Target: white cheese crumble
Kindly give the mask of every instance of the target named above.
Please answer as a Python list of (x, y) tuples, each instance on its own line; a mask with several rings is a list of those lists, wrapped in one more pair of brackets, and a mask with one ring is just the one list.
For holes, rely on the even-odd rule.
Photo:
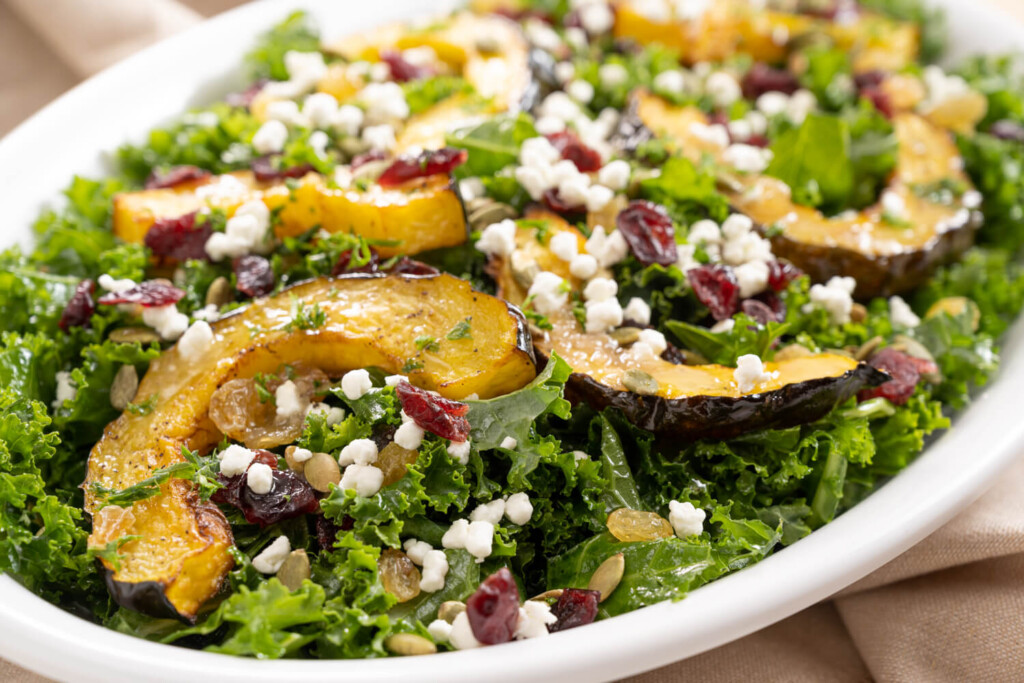
[(668, 345), (664, 334), (656, 330), (650, 329), (643, 329), (639, 334), (639, 343), (647, 344), (655, 356), (659, 356), (666, 351)]
[(338, 458), (339, 464), (344, 467), (352, 464), (365, 465), (369, 465), (375, 463), (378, 458), (378, 449), (376, 443), (370, 439), (362, 438), (353, 440), (342, 449)]
[(686, 89), (686, 79), (683, 73), (678, 70), (667, 70), (656, 75), (653, 81), (653, 86), (655, 90), (674, 95), (679, 95), (684, 93)]
[(175, 340), (182, 336), (189, 326), (189, 320), (188, 316), (179, 312), (175, 304), (170, 304), (165, 306), (147, 307), (142, 308), (142, 319), (145, 324), (155, 329), (161, 337), (167, 340)]
[(540, 600), (527, 600), (519, 609), (519, 616), (514, 635), (515, 640), (549, 636), (548, 625), (557, 622), (557, 617), (552, 613), (550, 605)]
[(227, 477), (234, 477), (245, 473), (255, 456), (254, 452), (242, 446), (235, 444), (231, 444), (225, 450), (218, 454), (220, 462), (220, 473)]
[(284, 123), (275, 119), (265, 121), (252, 137), (252, 144), (257, 153), (262, 154), (280, 153), (283, 149), (288, 137), (288, 130)]
[(586, 280), (591, 278), (598, 272), (598, 266), (597, 259), (589, 254), (578, 254), (570, 261), (569, 270), (571, 275), (582, 280)]
[(669, 521), (677, 537), (684, 538), (701, 534), (703, 530), (703, 523), (706, 517), (705, 511), (697, 508), (691, 503), (672, 500), (669, 504)]
[(368, 371), (364, 369), (358, 369), (347, 372), (342, 378), (341, 383), (342, 390), (348, 400), (356, 400), (362, 397), (372, 389), (372, 383)]
[(486, 521), (493, 525), (498, 525), (505, 513), (506, 503), (504, 499), (498, 498), (487, 503), (478, 505), (471, 513), (469, 518), (471, 522), (480, 521)]
[(480, 239), (474, 245), (477, 250), (489, 256), (508, 257), (515, 249), (515, 241), (516, 227), (515, 222), (510, 219), (506, 219), (500, 222), (489, 225), (482, 231)]
[(816, 307), (827, 311), (835, 323), (844, 324), (850, 322), (850, 313), (853, 304), (852, 295), (855, 290), (856, 282), (852, 277), (836, 277), (831, 278), (826, 284), (816, 284), (811, 287), (809, 294), (811, 308)]
[(494, 525), (486, 521), (479, 520), (470, 522), (468, 527), (465, 545), (465, 549), (476, 558), (477, 562), (481, 562), (492, 554), (493, 545)]
[(271, 102), (266, 106), (265, 113), (269, 120), (279, 121), (287, 126), (296, 127), (309, 127), (310, 122), (308, 118), (302, 114), (297, 103), (291, 100), (277, 100)]
[(468, 619), (468, 614), (464, 611), (457, 615), (451, 626), (449, 633), (449, 642), (458, 650), (463, 650), (476, 648), (481, 646), (481, 644), (474, 635)]
[(77, 392), (71, 381), (71, 373), (68, 371), (59, 371), (54, 375), (57, 383), (55, 400), (51, 404), (54, 409), (61, 407), (65, 401), (73, 400)]
[(208, 239), (205, 245), (205, 250), (212, 260), (219, 261), (229, 258), (234, 258), (251, 253), (264, 253), (273, 247), (273, 242), (269, 239), (270, 211), (262, 201), (256, 199), (245, 202), (237, 208), (234, 214), (227, 222), (223, 233), (215, 232)]
[(623, 236), (617, 230), (608, 235), (603, 226), (596, 226), (593, 230), (590, 237), (586, 243), (586, 251), (596, 258), (601, 267), (609, 267), (622, 261), (629, 253), (628, 244)]
[(769, 271), (768, 265), (764, 261), (752, 260), (734, 267), (734, 272), (740, 288), (740, 297), (744, 299), (754, 296), (764, 291), (768, 287)]
[(597, 302), (606, 300), (616, 296), (618, 288), (616, 281), (612, 279), (600, 277), (591, 280), (584, 289), (583, 294), (585, 300)]
[(734, 372), (734, 379), (740, 392), (744, 394), (750, 393), (760, 385), (777, 377), (779, 372), (771, 373), (765, 371), (761, 358), (753, 354), (744, 354), (737, 359), (737, 366)]
[(267, 464), (261, 463), (254, 463), (248, 468), (246, 480), (248, 488), (255, 493), (263, 495), (270, 493), (273, 486), (273, 471)]
[(379, 124), (381, 125), (368, 126), (362, 130), (361, 138), (370, 148), (375, 150), (390, 151), (394, 149), (397, 144), (394, 127), (389, 124)]
[(629, 301), (623, 311), (624, 319), (630, 320), (641, 325), (646, 325), (650, 324), (651, 316), (651, 307), (642, 299), (633, 296)]
[(447, 447), (448, 454), (460, 464), (464, 465), (468, 464), (471, 451), (470, 441), (468, 440), (461, 442), (450, 442)]
[(365, 123), (370, 126), (393, 123), (408, 118), (410, 111), (402, 88), (399, 84), (391, 82), (369, 84), (360, 91), (356, 98), (365, 108), (364, 117)]
[(550, 315), (565, 306), (568, 300), (568, 289), (564, 280), (553, 272), (543, 271), (536, 275), (528, 291), (528, 297), (532, 297), (531, 301), (533, 309), (542, 315)]
[(566, 87), (566, 93), (574, 100), (582, 104), (587, 104), (594, 98), (594, 88), (589, 82), (578, 79), (569, 83)]
[(341, 408), (329, 405), (323, 402), (319, 402), (314, 404), (311, 403), (307, 409), (307, 415), (317, 414), (324, 416), (327, 426), (332, 426), (343, 421), (345, 417), (345, 411)]
[(894, 327), (909, 328), (917, 327), (921, 321), (904, 299), (898, 296), (894, 296), (889, 299), (890, 315), (890, 320)]
[(572, 81), (575, 77), (575, 67), (573, 63), (569, 61), (562, 61), (555, 64), (553, 72), (555, 77), (558, 82), (564, 85)]
[(284, 418), (288, 418), (303, 412), (305, 409), (305, 400), (299, 395), (297, 385), (291, 380), (287, 380), (276, 388), (275, 393), (275, 397), (276, 413), (278, 417)]
[(314, 128), (325, 129), (332, 126), (339, 109), (339, 104), (336, 98), (329, 93), (319, 92), (307, 96), (303, 104), (302, 113)]
[(604, 165), (598, 172), (598, 182), (612, 190), (624, 190), (628, 186), (631, 174), (631, 168), (628, 162), (621, 160), (614, 160)]
[(426, 554), (434, 549), (429, 543), (413, 538), (409, 538), (404, 542), (403, 547), (407, 555), (413, 563), (419, 566), (423, 565)]
[(507, 519), (514, 524), (522, 526), (529, 522), (532, 516), (534, 509), (529, 497), (525, 492), (519, 492), (509, 496), (504, 507), (504, 514)]
[(906, 219), (907, 213), (907, 208), (904, 199), (897, 193), (887, 189), (882, 195), (881, 199), (881, 203), (883, 211), (883, 219), (902, 221)]
[(625, 67), (620, 64), (612, 63), (604, 64), (599, 67), (598, 76), (602, 86), (609, 89), (618, 87), (624, 84), (628, 81), (628, 72)]
[(710, 75), (705, 84), (706, 93), (709, 95), (716, 106), (723, 108), (729, 107), (736, 102), (742, 97), (742, 90), (738, 81), (729, 73), (723, 71), (719, 71)]
[(424, 592), (435, 592), (444, 588), (445, 584), (445, 580), (449, 569), (449, 565), (446, 554), (443, 551), (431, 549), (423, 558), (423, 568), (420, 583), (420, 589)]
[(331, 119), (330, 126), (338, 133), (345, 136), (355, 137), (358, 134), (363, 125), (365, 117), (362, 109), (350, 104), (340, 106)]
[(386, 386), (393, 387), (397, 387), (402, 381), (407, 381), (407, 377), (400, 374), (394, 375), (389, 375), (385, 377), (385, 382)]
[(299, 463), (306, 462), (312, 458), (312, 451), (301, 447), (296, 447), (292, 452), (291, 456), (292, 460)]
[(738, 171), (745, 173), (760, 173), (767, 169), (772, 157), (772, 151), (751, 145), (737, 143), (729, 146), (723, 154), (722, 158), (724, 162), (732, 166)]
[(571, 262), (578, 253), (578, 240), (576, 236), (573, 232), (565, 231), (556, 234), (549, 240), (549, 249), (554, 255), (563, 261), (567, 262)]
[(453, 522), (442, 538), (442, 547), (446, 549), (465, 549), (466, 540), (468, 535), (469, 521), (465, 519), (458, 519)]
[(410, 450), (417, 450), (421, 445), (426, 432), (414, 422), (409, 421), (402, 424), (396, 431), (394, 437), (394, 442), (403, 448)]
[(134, 288), (136, 284), (132, 279), (116, 279), (108, 274), (101, 274), (97, 282), (101, 288), (107, 291), (115, 293), (122, 293)]
[(384, 476), (383, 471), (372, 465), (352, 464), (345, 468), (339, 487), (346, 490), (354, 490), (359, 497), (371, 497), (379, 491), (383, 484)]
[[(444, 643), (450, 640), (453, 625), (441, 619), (436, 619), (427, 626), (428, 634), (438, 643)], [(421, 582), (421, 590), (422, 588), (422, 580)]]
[(614, 21), (614, 15), (608, 4), (604, 2), (591, 2), (585, 4), (578, 9), (580, 21), (585, 31), (589, 34), (595, 36), (607, 33), (613, 27)]
[(192, 324), (185, 332), (179, 340), (177, 344), (177, 350), (184, 360), (193, 360), (201, 355), (214, 341), (214, 337), (212, 329), (206, 321), (201, 320)]
[(286, 536), (280, 535), (253, 559), (252, 564), (255, 569), (263, 574), (275, 574), (283, 565), (291, 551), (290, 542)]
[(510, 436), (506, 436), (500, 444), (500, 447), (505, 449), (512, 450), (516, 448), (518, 444), (517, 440)]
[(589, 333), (596, 333), (605, 332), (620, 325), (623, 320), (623, 309), (617, 300), (613, 298), (599, 301), (588, 301), (585, 308), (586, 314), (585, 330)]

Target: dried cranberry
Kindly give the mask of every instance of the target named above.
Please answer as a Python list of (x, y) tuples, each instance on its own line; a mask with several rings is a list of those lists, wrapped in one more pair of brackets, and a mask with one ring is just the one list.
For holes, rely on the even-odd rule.
[(396, 390), (404, 412), (421, 428), (443, 438), (458, 442), (465, 442), (469, 435), (470, 426), (465, 417), (469, 409), (468, 404), (449, 400), (413, 386), (404, 381), (397, 385)]
[(247, 522), (264, 527), (308, 513), (316, 513), (319, 509), (319, 503), (311, 486), (297, 474), (289, 470), (277, 470), (277, 457), (267, 451), (257, 451), (253, 463), (261, 462), (271, 467), (273, 480), (271, 490), (266, 494), (256, 494), (247, 484), (248, 472), (230, 477), (218, 475), (218, 479), (223, 486), (212, 495), (212, 500), (217, 503), (233, 506), (242, 512)]
[(257, 449), (253, 451), (254, 453), (253, 464), (258, 463), (264, 464), (273, 469), (278, 469), (278, 457), (271, 452), (264, 449)]
[(90, 279), (86, 279), (78, 284), (72, 296), (65, 307), (58, 324), (61, 330), (66, 332), (72, 327), (81, 327), (88, 326), (91, 317), (95, 310), (95, 304), (92, 297), (96, 284)]
[(549, 141), (561, 155), (562, 159), (571, 161), (581, 173), (597, 172), (602, 166), (601, 156), (597, 151), (583, 143), (575, 133), (567, 130), (547, 135)]
[(879, 88), (887, 78), (887, 72), (876, 69), (855, 74), (853, 77), (855, 86), (859, 90), (864, 90), (870, 88)]
[(383, 173), (378, 179), (378, 183), (383, 187), (389, 187), (398, 185), (414, 179), (449, 173), (468, 159), (468, 153), (465, 149), (445, 148), (437, 150), (427, 150), (414, 157), (402, 157), (395, 160)]
[(379, 272), (380, 258), (377, 252), (373, 250), (370, 251), (369, 260), (364, 265), (352, 267), (352, 261), (354, 250), (349, 250), (340, 254), (331, 274), (336, 277), (346, 274), (369, 273), (374, 273)]
[(745, 97), (753, 100), (768, 92), (779, 92), (790, 95), (796, 92), (800, 86), (799, 81), (795, 74), (787, 70), (774, 68), (764, 63), (759, 62), (754, 64), (744, 77), (742, 81), (742, 90)]
[(255, 255), (247, 255), (234, 259), (233, 268), (236, 278), (237, 290), (251, 297), (260, 297), (268, 295), (273, 289), (275, 284), (275, 278), (273, 269), (269, 260), (261, 256)]
[(1017, 122), (1007, 119), (1002, 119), (993, 123), (989, 130), (990, 134), (1000, 139), (1024, 144), (1024, 126)]
[(151, 280), (145, 281), (126, 291), (118, 293), (111, 292), (105, 295), (98, 300), (99, 305), (130, 304), (139, 304), (145, 307), (158, 307), (176, 303), (184, 297), (185, 293), (181, 290), (165, 282)]
[(177, 217), (157, 219), (146, 233), (144, 243), (155, 256), (182, 261), (191, 259), (204, 260), (209, 258), (205, 248), (206, 243), (212, 233), (212, 226), (207, 222), (196, 228), (197, 211)]
[(261, 182), (271, 182), (291, 178), (300, 178), (315, 170), (311, 164), (304, 164), (280, 169), (275, 162), (280, 155), (263, 155), (252, 160), (250, 167), (254, 174), (255, 179)]
[[(800, 13), (843, 24), (851, 23), (859, 16), (860, 12), (857, 0), (832, 0), (828, 5), (818, 0), (814, 0), (800, 3)], [(841, 14), (846, 16), (841, 18)]]
[(339, 526), (329, 519), (322, 515), (318, 515), (315, 519), (315, 531), (318, 545), (321, 550), (333, 550), (337, 540), (337, 536), (340, 531), (353, 529), (354, 525), (353, 518), (346, 516), (343, 518), (342, 525)]
[(635, 257), (645, 266), (656, 263), (665, 266), (675, 264), (677, 260), (677, 248), (672, 220), (662, 206), (645, 200), (635, 200), (618, 214), (616, 223)]
[(353, 158), (350, 165), (350, 169), (354, 171), (361, 166), (374, 161), (382, 160), (387, 158), (387, 153), (382, 150), (370, 150)]
[(737, 311), (739, 304), (739, 285), (733, 269), (724, 265), (706, 265), (691, 269), (687, 273), (687, 279), (699, 301), (708, 307), (715, 320), (724, 320), (729, 318)]
[(405, 59), (401, 52), (394, 50), (385, 50), (380, 53), (380, 60), (389, 66), (392, 80), (402, 83), (428, 77), (432, 75), (432, 70), (421, 66), (415, 65)]
[(868, 362), (872, 367), (888, 373), (893, 378), (877, 387), (862, 390), (858, 395), (858, 400), (863, 401), (878, 397), (884, 398), (897, 405), (904, 405), (912, 395), (923, 374), (935, 373), (939, 370), (933, 362), (912, 357), (891, 347), (887, 347), (876, 353)]
[(768, 263), (768, 284), (771, 289), (776, 292), (784, 291), (789, 284), (803, 275), (802, 271), (788, 262), (780, 261), (775, 260)]
[(874, 87), (870, 87), (861, 91), (861, 96), (868, 99), (880, 113), (888, 119), (892, 119), (895, 114), (895, 108), (889, 95), (880, 88)]
[(759, 323), (765, 325), (770, 322), (780, 322), (776, 314), (769, 305), (757, 299), (750, 298), (743, 301), (741, 305), (741, 310), (747, 315)]
[(269, 79), (263, 78), (254, 82), (247, 88), (243, 91), (229, 94), (225, 99), (226, 103), (230, 106), (235, 107), (249, 107), (262, 90), (269, 81)]
[(597, 615), (600, 596), (600, 591), (569, 588), (563, 591), (551, 612), (559, 619), (554, 624), (548, 625), (548, 632), (554, 632), (561, 631), (592, 623)]
[(387, 271), (396, 274), (419, 276), (429, 276), (441, 274), (438, 269), (430, 265), (403, 256), (394, 263)]
[(557, 188), (551, 188), (546, 190), (543, 196), (543, 203), (553, 211), (562, 214), (568, 214), (583, 213), (587, 210), (584, 205), (574, 205), (570, 204), (563, 199)]
[(466, 611), (473, 634), (479, 642), (489, 645), (499, 644), (512, 640), (518, 620), (520, 602), (518, 588), (510, 571), (506, 568), (502, 568), (487, 578), (480, 586), (466, 601)]
[(190, 165), (182, 165), (173, 167), (162, 172), (154, 170), (147, 179), (145, 185), (145, 189), (159, 189), (172, 188), (185, 183), (206, 178), (212, 175), (209, 171)]

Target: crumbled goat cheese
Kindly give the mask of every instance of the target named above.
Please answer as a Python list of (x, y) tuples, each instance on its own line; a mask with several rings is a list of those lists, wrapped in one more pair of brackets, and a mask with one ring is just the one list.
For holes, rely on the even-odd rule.
[(468, 464), (469, 458), (471, 451), (470, 441), (468, 440), (461, 442), (450, 442), (447, 448), (448, 454), (458, 462), (463, 465)]
[(481, 178), (477, 177), (470, 177), (459, 181), (459, 191), (464, 201), (468, 202), (478, 198), (482, 198), (487, 194)]
[(54, 409), (61, 407), (65, 401), (74, 400), (77, 392), (75, 387), (71, 381), (71, 373), (68, 371), (59, 371), (54, 375), (57, 383), (55, 400), (51, 404)]
[(506, 219), (500, 222), (489, 225), (482, 231), (480, 239), (474, 245), (477, 250), (489, 256), (508, 257), (515, 249), (515, 241), (516, 227), (515, 222), (510, 219)]
[(220, 261), (226, 258), (234, 258), (251, 253), (265, 253), (274, 246), (272, 240), (268, 239), (270, 224), (270, 211), (263, 202), (257, 199), (245, 202), (237, 208), (234, 214), (227, 222), (223, 233), (213, 233), (208, 239), (204, 248), (212, 260)]
[(340, 106), (330, 121), (330, 126), (339, 134), (352, 137), (357, 136), (363, 125), (365, 116), (362, 109), (350, 104)]
[(608, 4), (604, 2), (593, 2), (585, 5), (579, 8), (579, 16), (582, 26), (587, 33), (596, 36), (606, 33), (611, 30), (614, 23), (614, 15)]
[(192, 324), (185, 332), (179, 340), (177, 346), (178, 351), (184, 360), (193, 360), (198, 357), (213, 343), (214, 339), (213, 331), (209, 324), (205, 321), (200, 320)]
[(301, 397), (298, 392), (298, 388), (292, 380), (287, 380), (276, 388), (275, 395), (276, 412), (278, 417), (287, 418), (302, 413), (305, 409), (305, 399)]
[(669, 504), (669, 521), (677, 537), (684, 538), (701, 534), (703, 530), (703, 523), (706, 517), (705, 511), (697, 508), (691, 503), (672, 500)]
[(684, 93), (686, 89), (686, 79), (683, 73), (678, 70), (667, 70), (656, 75), (653, 81), (653, 86), (655, 90), (670, 94), (679, 95)]
[(196, 197), (203, 200), (228, 200), (245, 195), (249, 192), (249, 188), (237, 178), (231, 175), (222, 175), (217, 177), (212, 181), (196, 188), (195, 193)]
[(457, 615), (451, 626), (449, 633), (449, 641), (453, 647), (458, 650), (463, 650), (476, 648), (481, 646), (481, 644), (474, 635), (469, 621), (467, 612), (463, 611)]
[(904, 199), (897, 193), (889, 190), (882, 193), (881, 202), (883, 213), (883, 218), (901, 221), (906, 219), (907, 209)]
[(738, 81), (731, 74), (721, 71), (711, 74), (707, 80), (705, 86), (707, 93), (718, 107), (725, 108), (729, 107), (736, 102), (742, 97), (742, 90)]
[(659, 356), (664, 353), (668, 346), (665, 336), (659, 331), (651, 329), (643, 329), (639, 334), (639, 342), (647, 344), (650, 348), (655, 356)]
[(718, 334), (719, 333), (727, 333), (732, 331), (735, 325), (735, 320), (730, 318), (718, 322), (710, 328), (710, 332)]
[(588, 283), (584, 289), (583, 294), (585, 300), (597, 302), (606, 300), (616, 296), (618, 288), (617, 282), (609, 278), (594, 278)]
[(557, 275), (548, 271), (542, 271), (536, 275), (528, 291), (528, 296), (532, 298), (531, 302), (534, 310), (543, 315), (550, 315), (565, 306), (568, 300), (568, 293), (563, 279)]
[(175, 340), (182, 336), (189, 326), (189, 320), (188, 316), (179, 312), (175, 304), (170, 305), (142, 308), (142, 319), (145, 324), (155, 329), (161, 337), (167, 340)]
[(449, 569), (449, 565), (446, 554), (443, 551), (431, 549), (424, 557), (422, 574), (420, 582), (420, 589), (424, 592), (435, 592), (443, 589), (445, 585), (445, 579)]
[(688, 243), (699, 245), (720, 244), (722, 240), (722, 235), (718, 224), (711, 220), (704, 219), (696, 222), (690, 228), (687, 237)]
[(889, 299), (890, 313), (890, 319), (894, 327), (908, 328), (912, 328), (916, 327), (920, 324), (921, 320), (913, 311), (904, 299), (898, 296), (894, 296)]
[(248, 488), (257, 494), (264, 495), (269, 493), (273, 486), (273, 471), (267, 464), (261, 463), (254, 463), (248, 468), (246, 480)]
[(323, 55), (318, 51), (303, 52), (292, 50), (285, 53), (284, 62), (290, 78), (293, 82), (302, 83), (311, 89), (320, 80), (326, 76), (327, 68)]
[(566, 87), (566, 93), (576, 101), (582, 104), (587, 104), (594, 98), (594, 88), (589, 82), (577, 79), (569, 83)]
[(737, 359), (737, 366), (734, 372), (734, 379), (740, 392), (746, 394), (751, 392), (760, 385), (777, 377), (778, 373), (765, 372), (762, 360), (755, 354), (744, 354)]
[(740, 288), (740, 297), (744, 299), (752, 297), (764, 291), (768, 287), (769, 271), (767, 263), (757, 260), (751, 260), (735, 267), (734, 272)]
[(347, 372), (342, 378), (341, 383), (342, 390), (348, 400), (356, 400), (362, 397), (372, 389), (372, 382), (368, 371), (364, 369), (358, 369)]
[(365, 465), (353, 464), (346, 467), (343, 474), (339, 485), (340, 489), (354, 490), (359, 497), (371, 497), (379, 491), (383, 484), (384, 476), (383, 471), (372, 465)]
[(370, 439), (363, 438), (353, 440), (342, 449), (338, 458), (339, 464), (344, 467), (351, 464), (368, 465), (375, 463), (378, 457), (378, 449), (376, 443)]
[(394, 442), (403, 448), (410, 450), (417, 450), (421, 445), (426, 432), (414, 422), (409, 421), (402, 424), (396, 431), (394, 437)]
[(572, 81), (575, 77), (575, 67), (573, 63), (568, 61), (557, 62), (554, 68), (554, 76), (558, 82), (564, 85)]
[(589, 333), (598, 333), (607, 331), (621, 325), (623, 318), (623, 309), (617, 300), (613, 298), (600, 301), (586, 302), (586, 321), (585, 330)]
[(332, 126), (339, 109), (339, 104), (336, 98), (329, 93), (319, 92), (307, 96), (303, 104), (302, 113), (314, 128), (325, 129)]
[(767, 168), (771, 160), (772, 151), (747, 144), (732, 144), (724, 152), (722, 158), (724, 162), (732, 166), (738, 171), (746, 173), (761, 173)]
[(116, 279), (108, 274), (101, 274), (98, 279), (98, 283), (101, 288), (107, 291), (115, 293), (122, 293), (135, 287), (136, 283), (130, 279)]
[(291, 100), (277, 100), (269, 103), (266, 107), (265, 113), (267, 118), (271, 120), (279, 121), (287, 126), (296, 127), (309, 127), (310, 122), (306, 116), (302, 114), (297, 103)]
[(365, 107), (364, 120), (366, 125), (373, 126), (384, 124), (392, 124), (397, 121), (405, 120), (409, 115), (409, 107), (402, 88), (399, 84), (392, 82), (384, 83), (370, 83), (359, 92), (355, 99)]
[(537, 19), (531, 18), (524, 23), (524, 33), (531, 44), (545, 51), (553, 53), (558, 52), (561, 48), (563, 44), (561, 39), (557, 33), (546, 23)]
[(514, 635), (515, 640), (549, 636), (548, 625), (557, 622), (557, 617), (552, 613), (550, 604), (539, 600), (527, 600), (519, 609), (519, 616)]
[(651, 316), (651, 308), (645, 301), (636, 297), (632, 297), (623, 310), (624, 319), (629, 320), (641, 325), (646, 325), (650, 324)]
[(442, 547), (446, 549), (465, 549), (469, 528), (469, 521), (465, 519), (458, 519), (453, 522), (442, 538)]
[(285, 535), (280, 535), (252, 560), (252, 564), (255, 569), (263, 574), (275, 574), (283, 565), (291, 551), (289, 539)]
[(327, 426), (332, 426), (343, 421), (345, 417), (345, 413), (344, 409), (321, 402), (310, 404), (307, 409), (307, 416), (315, 414), (322, 415), (325, 419)]
[(220, 462), (220, 473), (227, 477), (234, 477), (245, 473), (255, 456), (254, 452), (242, 446), (235, 444), (228, 446), (225, 450), (218, 454)]
[(611, 89), (625, 84), (628, 80), (629, 74), (625, 67), (620, 64), (612, 63), (604, 64), (599, 67), (598, 76), (603, 87)]
[(593, 212), (597, 212), (602, 210), (611, 202), (616, 194), (610, 189), (601, 185), (591, 185), (587, 191), (585, 205), (588, 211)]
[(621, 160), (616, 160), (610, 162), (602, 167), (598, 172), (598, 182), (602, 185), (616, 191), (623, 190), (628, 186), (631, 173), (631, 168), (628, 162)]
[(507, 519), (514, 524), (522, 526), (529, 522), (532, 516), (534, 509), (529, 497), (525, 492), (519, 492), (509, 496), (506, 502), (504, 510), (504, 514)]
[(586, 243), (586, 251), (596, 258), (601, 267), (609, 267), (622, 261), (629, 254), (629, 246), (625, 239), (617, 230), (607, 235), (603, 226), (596, 226), (593, 230), (590, 237)]
[(505, 449), (512, 450), (516, 448), (518, 444), (517, 440), (510, 436), (506, 436), (500, 444), (500, 447)]
[(435, 549), (429, 543), (413, 538), (409, 538), (404, 542), (403, 547), (407, 555), (417, 566), (423, 566), (426, 554)]
[(320, 130), (317, 130), (309, 135), (308, 142), (309, 146), (319, 158), (325, 158), (327, 153), (327, 147), (330, 141), (329, 136), (324, 132)]
[(252, 144), (257, 153), (262, 154), (280, 153), (283, 149), (288, 137), (288, 130), (284, 123), (276, 119), (266, 121), (256, 132), (252, 139)]
[(480, 521), (486, 521), (495, 526), (499, 524), (505, 512), (506, 500), (499, 498), (484, 504), (478, 505), (471, 513), (469, 518), (471, 522)]
[(301, 447), (295, 447), (291, 456), (292, 460), (299, 463), (306, 462), (312, 458), (312, 451)]
[(584, 461), (590, 461), (590, 456), (586, 452), (577, 450), (573, 452), (574, 460), (578, 463)]
[(833, 321), (838, 324), (844, 324), (850, 322), (850, 312), (853, 304), (852, 295), (856, 286), (856, 281), (851, 277), (833, 277), (825, 284), (816, 284), (811, 287), (809, 294), (811, 308), (817, 307), (826, 310), (830, 315)]
[[(438, 643), (444, 643), (450, 640), (453, 625), (441, 619), (436, 619), (427, 626), (428, 634)], [(421, 582), (421, 591), (422, 589), (422, 580)]]
[(597, 259), (588, 254), (577, 254), (571, 261), (569, 267), (570, 274), (575, 277), (584, 280), (592, 278), (598, 272), (598, 264)]
[(568, 231), (556, 233), (549, 241), (549, 249), (557, 258), (570, 263), (578, 253), (579, 243), (575, 233)]
[(394, 127), (389, 124), (381, 124), (364, 128), (361, 135), (361, 139), (373, 150), (391, 151), (397, 144)]
[(666, 23), (671, 20), (673, 11), (666, 0), (632, 0), (631, 7), (635, 12), (655, 23)]
[(479, 520), (470, 522), (468, 527), (465, 544), (465, 549), (476, 558), (477, 562), (481, 562), (492, 554), (493, 545), (494, 525), (486, 521)]
[(714, 124), (708, 125), (698, 122), (690, 124), (690, 132), (697, 138), (707, 143), (723, 149), (729, 146), (730, 141), (728, 131), (726, 127), (720, 124)]
[(923, 80), (927, 90), (927, 97), (918, 106), (919, 110), (926, 113), (934, 109), (948, 100), (962, 96), (970, 90), (966, 81), (960, 76), (946, 74), (940, 66), (932, 65), (925, 68), (923, 72)]

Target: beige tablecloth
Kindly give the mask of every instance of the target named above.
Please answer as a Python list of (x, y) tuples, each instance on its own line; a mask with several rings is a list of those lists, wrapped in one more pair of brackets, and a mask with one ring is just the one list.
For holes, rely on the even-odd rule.
[[(920, 681), (1024, 681), (1024, 463), (1022, 459), (983, 497), (926, 540), (827, 603), (819, 604), (760, 632), (697, 657), (632, 679), (633, 683), (715, 682), (740, 680), (801, 682)], [(235, 0), (0, 0), (0, 135), (85, 76), (151, 42), (234, 5)], [(0, 681), (24, 683), (44, 680), (0, 660)], [(1024, 0), (986, 0), (1002, 6), (1024, 19)]]

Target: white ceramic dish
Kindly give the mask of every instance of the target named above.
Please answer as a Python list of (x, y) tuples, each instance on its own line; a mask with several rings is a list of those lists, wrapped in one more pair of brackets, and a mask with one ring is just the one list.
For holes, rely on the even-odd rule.
[[(254, 661), (160, 645), (122, 635), (76, 618), (35, 596), (6, 576), (0, 576), (0, 656), (53, 678), (80, 681), (293, 681), (425, 681), (607, 680), (664, 665), (729, 642), (790, 615), (838, 591), (908, 549), (974, 499), (1024, 450), (1024, 421), (1019, 419), (1019, 386), (1024, 383), (1024, 327), (1017, 325), (1008, 341), (1001, 376), (918, 461), (859, 506), (797, 544), (748, 569), (702, 588), (680, 603), (658, 605), (579, 629), (505, 646), (421, 658), (357, 661)], [(366, 4), (325, 0), (269, 0), (237, 9), (149, 49), (108, 70), (57, 100), (0, 142), (0, 205), (5, 208), (0, 244), (29, 243), (30, 226), (39, 209), (55, 198), (74, 173), (101, 174), (104, 160), (97, 150), (112, 150), (183, 111), (241, 84), (239, 62), (254, 37), (298, 6), (309, 8), (329, 36), (351, 33), (385, 21), (445, 10), (448, 0), (396, 0)], [(1024, 49), (1024, 26), (971, 0), (935, 0), (949, 11), (955, 59), (971, 52)]]

